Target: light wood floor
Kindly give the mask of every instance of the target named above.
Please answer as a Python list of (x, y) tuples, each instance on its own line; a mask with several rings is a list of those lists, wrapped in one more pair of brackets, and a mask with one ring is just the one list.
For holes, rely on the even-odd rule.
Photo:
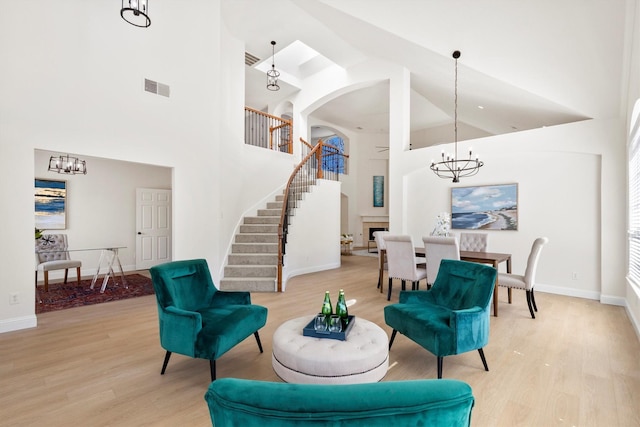
[[(209, 382), (208, 362), (174, 354), (164, 377), (159, 374), (164, 352), (159, 346), (155, 296), (133, 299), (42, 314), (38, 318), (38, 328), (0, 334), (0, 425), (5, 426), (144, 426), (210, 426), (208, 410), (203, 397)], [(491, 319), (491, 337), (485, 351), (490, 371), (485, 373), (477, 351), (444, 358), (444, 377), (464, 380), (472, 386), (476, 401), (472, 417), (472, 426), (640, 426), (640, 344), (623, 308), (601, 304), (595, 301), (537, 293), (538, 315), (536, 320), (530, 318), (523, 292), (514, 291), (514, 304), (506, 303), (506, 290), (502, 289), (500, 295), (500, 317)], [(342, 268), (293, 278), (283, 294), (252, 294), (253, 302), (269, 308), (268, 323), (260, 332), (265, 352), (261, 355), (252, 336), (218, 360), (218, 376), (280, 381), (271, 368), (271, 336), (283, 320), (320, 311), (325, 289), (335, 298), (342, 287), (348, 299), (358, 299), (349, 312), (377, 323), (391, 335), (382, 317), (387, 297), (376, 290), (377, 257), (344, 256)], [(436, 358), (404, 336), (398, 336), (390, 354), (390, 369), (383, 381), (436, 377)], [(391, 302), (397, 301), (397, 284)]]

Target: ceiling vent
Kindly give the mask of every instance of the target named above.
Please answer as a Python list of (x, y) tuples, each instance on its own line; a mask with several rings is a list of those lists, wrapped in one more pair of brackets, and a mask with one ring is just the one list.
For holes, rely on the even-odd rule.
[(164, 84), (153, 81), (145, 78), (144, 81), (144, 90), (151, 93), (167, 97), (171, 96), (170, 95), (170, 89), (169, 85)]
[(245, 52), (245, 65), (249, 66), (253, 66), (255, 64), (260, 61), (257, 57), (247, 52)]

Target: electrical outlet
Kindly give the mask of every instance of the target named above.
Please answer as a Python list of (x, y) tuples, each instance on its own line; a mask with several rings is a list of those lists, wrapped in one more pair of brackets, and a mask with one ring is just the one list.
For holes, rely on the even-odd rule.
[(15, 304), (19, 304), (19, 293), (15, 292), (14, 293), (10, 293), (10, 304), (15, 305)]
[(573, 272), (572, 275), (572, 280), (578, 280), (578, 274), (577, 272)]

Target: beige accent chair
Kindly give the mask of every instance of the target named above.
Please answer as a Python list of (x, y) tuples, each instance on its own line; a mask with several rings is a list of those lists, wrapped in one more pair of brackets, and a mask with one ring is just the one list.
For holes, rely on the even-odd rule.
[(512, 304), (512, 294), (511, 292), (513, 288), (526, 290), (526, 294), (527, 302), (530, 312), (532, 318), (535, 319), (534, 311), (538, 312), (535, 300), (534, 291), (536, 270), (540, 254), (542, 248), (549, 240), (545, 237), (535, 239), (528, 260), (524, 275), (520, 275), (505, 273), (498, 273), (498, 285), (504, 287), (508, 287), (508, 303)]
[(442, 259), (460, 260), (460, 249), (458, 241), (456, 237), (435, 236), (425, 236), (422, 238), (425, 248), (425, 253), (427, 277), (426, 276), (428, 288), (435, 282)]
[(81, 261), (74, 260), (70, 259), (66, 234), (50, 234), (43, 236), (35, 242), (36, 269), (35, 274), (35, 282), (37, 287), (38, 275), (38, 271), (44, 271), (44, 290), (48, 292), (49, 271), (65, 269), (64, 278), (64, 283), (67, 283), (69, 268), (76, 268), (78, 285), (80, 284), (81, 272)]
[(427, 270), (417, 265), (417, 261), (415, 255), (415, 247), (411, 236), (407, 235), (388, 235), (383, 239), (385, 240), (388, 268), (388, 300), (390, 300), (392, 291), (392, 282), (393, 278), (402, 280), (402, 289), (405, 290), (405, 285), (406, 281), (412, 281), (412, 290), (419, 290), (419, 281), (427, 278)]
[(461, 251), (487, 252), (488, 233), (461, 233), (459, 246)]

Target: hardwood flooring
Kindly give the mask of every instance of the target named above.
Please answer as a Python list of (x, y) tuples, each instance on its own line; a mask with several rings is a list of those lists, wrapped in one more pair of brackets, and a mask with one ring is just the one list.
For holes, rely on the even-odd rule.
[[(153, 295), (133, 299), (46, 313), (38, 316), (38, 328), (0, 334), (0, 425), (5, 426), (179, 426), (210, 426), (208, 410), (203, 396), (209, 383), (208, 361), (173, 355), (164, 377), (159, 374), (164, 353), (159, 344), (156, 301)], [(501, 289), (499, 318), (492, 317), (490, 341), (485, 351), (490, 371), (485, 373), (477, 351), (444, 358), (444, 377), (464, 380), (472, 386), (476, 401), (472, 417), (472, 426), (640, 426), (640, 343), (622, 307), (603, 305), (596, 301), (539, 293), (535, 294), (539, 310), (536, 320), (530, 319), (524, 292), (514, 291), (514, 304), (507, 304), (506, 290)], [(389, 303), (377, 289), (377, 257), (342, 256), (342, 268), (296, 277), (289, 281), (286, 292), (279, 294), (253, 293), (253, 302), (269, 307), (268, 323), (260, 332), (265, 352), (261, 355), (252, 336), (217, 360), (218, 377), (235, 377), (279, 381), (271, 366), (271, 338), (276, 327), (287, 319), (316, 313), (321, 307), (325, 290), (330, 290), (334, 304), (339, 289), (344, 289), (348, 299), (358, 300), (349, 313), (376, 322), (391, 335), (383, 320), (383, 307)], [(399, 334), (390, 353), (390, 369), (383, 381), (436, 377), (436, 357)], [(392, 298), (395, 303), (400, 286), (397, 282)]]

